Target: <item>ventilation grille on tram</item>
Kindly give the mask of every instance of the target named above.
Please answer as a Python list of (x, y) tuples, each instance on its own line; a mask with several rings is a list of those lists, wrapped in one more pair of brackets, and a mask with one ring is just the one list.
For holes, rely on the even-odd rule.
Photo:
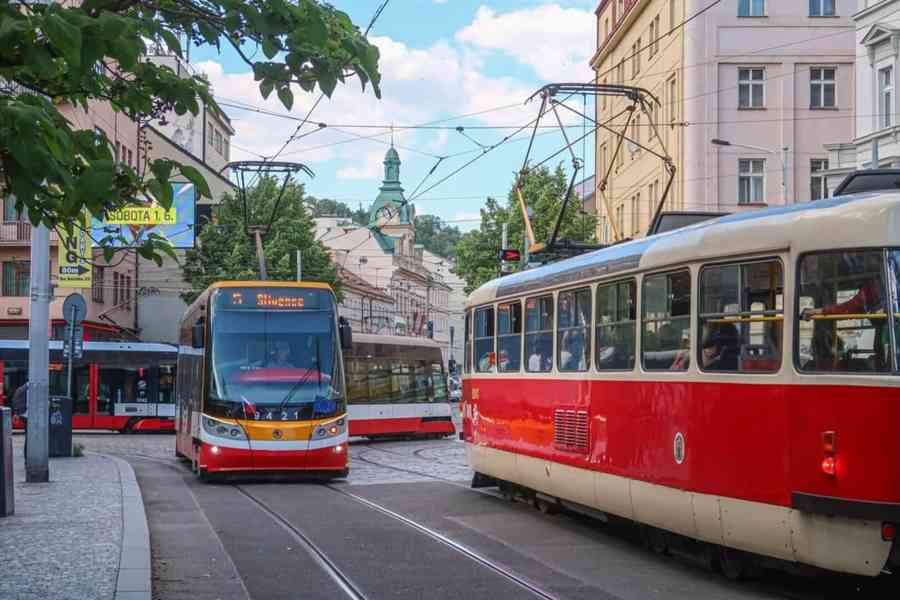
[(554, 416), (554, 445), (560, 449), (587, 453), (589, 449), (589, 420), (587, 411), (579, 411), (568, 409), (556, 409)]

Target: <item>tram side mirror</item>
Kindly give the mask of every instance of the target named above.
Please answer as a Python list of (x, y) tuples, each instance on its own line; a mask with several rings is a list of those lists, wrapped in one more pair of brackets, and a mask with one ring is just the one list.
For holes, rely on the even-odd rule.
[(339, 333), (341, 348), (344, 350), (349, 350), (352, 346), (352, 329), (348, 320), (344, 317), (339, 317)]
[(204, 348), (204, 333), (205, 335), (204, 321), (200, 320), (192, 326), (192, 348)]

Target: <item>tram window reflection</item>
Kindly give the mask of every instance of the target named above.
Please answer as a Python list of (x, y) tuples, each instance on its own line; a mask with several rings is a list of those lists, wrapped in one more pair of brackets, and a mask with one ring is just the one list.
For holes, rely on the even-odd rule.
[(560, 292), (558, 296), (557, 319), (557, 330), (558, 366), (560, 371), (586, 371), (590, 361), (591, 291), (588, 287), (579, 290)]
[(632, 370), (635, 363), (636, 314), (636, 283), (632, 280), (597, 287), (596, 364), (598, 370)]
[(525, 344), (527, 360), (526, 367), (527, 372), (549, 372), (552, 368), (553, 344), (553, 297), (549, 295), (526, 299), (525, 316)]
[(690, 358), (690, 308), (691, 280), (689, 271), (647, 276), (643, 281), (642, 324), (642, 364), (646, 370), (687, 370)]
[[(801, 370), (812, 372), (886, 372), (892, 369), (891, 316), (886, 309), (886, 291), (884, 283), (884, 250), (874, 250), (839, 252), (825, 252), (806, 255), (800, 259), (798, 301), (799, 324), (796, 346), (797, 363)], [(894, 306), (890, 311), (896, 315), (898, 307)]]
[(498, 363), (498, 369), (502, 372), (519, 372), (521, 365), (522, 313), (522, 306), (520, 301), (498, 305), (497, 329), (499, 358)]
[(476, 371), (481, 372), (491, 372), (496, 362), (494, 348), (494, 311), (493, 307), (489, 307), (476, 310), (475, 315), (475, 321), (474, 344), (476, 364)]
[(730, 372), (774, 372), (780, 368), (783, 321), (783, 273), (780, 261), (770, 260), (758, 262), (705, 267), (700, 274), (700, 345), (698, 349), (700, 368), (705, 371)]

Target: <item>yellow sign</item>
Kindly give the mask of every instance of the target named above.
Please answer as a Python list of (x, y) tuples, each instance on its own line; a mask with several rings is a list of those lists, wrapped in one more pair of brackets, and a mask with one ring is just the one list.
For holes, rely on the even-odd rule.
[(108, 212), (105, 223), (116, 225), (173, 225), (177, 224), (177, 212), (175, 208), (166, 209), (156, 206), (143, 206), (135, 205)]
[(90, 219), (85, 213), (79, 218), (80, 222), (74, 225), (71, 236), (64, 229), (60, 229), (60, 238), (58, 248), (58, 283), (59, 287), (76, 288), (90, 288), (92, 284), (92, 241), (89, 235)]

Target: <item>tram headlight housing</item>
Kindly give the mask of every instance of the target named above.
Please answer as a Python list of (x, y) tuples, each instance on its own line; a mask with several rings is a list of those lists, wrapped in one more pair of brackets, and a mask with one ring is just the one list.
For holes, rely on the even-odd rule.
[(208, 435), (221, 438), (227, 438), (237, 440), (247, 440), (246, 435), (241, 427), (237, 425), (217, 420), (210, 417), (204, 416), (202, 419), (202, 426)]
[(317, 440), (325, 439), (338, 436), (342, 434), (346, 431), (346, 419), (342, 417), (342, 418), (327, 423), (323, 423), (316, 426), (313, 432), (312, 439)]

